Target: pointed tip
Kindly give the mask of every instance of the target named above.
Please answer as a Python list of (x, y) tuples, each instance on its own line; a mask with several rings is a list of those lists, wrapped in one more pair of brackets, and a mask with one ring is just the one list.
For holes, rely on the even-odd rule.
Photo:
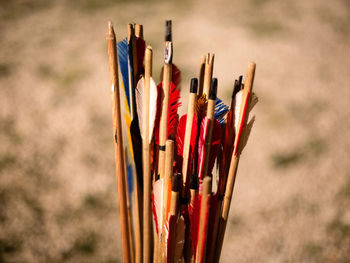
[(214, 52), (212, 55), (211, 53), (209, 64), (212, 65), (213, 65), (215, 56)]
[(232, 98), (234, 98), (236, 94), (240, 91), (241, 87), (241, 80), (242, 82), (241, 75), (239, 80), (235, 80), (234, 85), (233, 93), (232, 94)]
[(206, 55), (202, 55), (200, 61), (201, 66), (203, 64), (205, 64), (206, 59)]
[(139, 38), (143, 39), (143, 25), (141, 24), (136, 24), (135, 27), (135, 36)]
[(108, 21), (108, 34), (110, 35), (114, 35), (114, 30), (113, 26), (112, 21)]
[(243, 75), (240, 75), (239, 78), (238, 83), (239, 87), (241, 87), (243, 78)]
[(128, 39), (129, 39), (136, 34), (135, 33), (134, 23), (130, 23), (127, 25), (127, 29)]
[(209, 64), (210, 53), (207, 53), (205, 57), (205, 63), (208, 64)]
[[(151, 46), (149, 44), (146, 48), (145, 53), (145, 70), (148, 69), (152, 72), (152, 61), (153, 51)], [(151, 72), (149, 73), (152, 74)]]

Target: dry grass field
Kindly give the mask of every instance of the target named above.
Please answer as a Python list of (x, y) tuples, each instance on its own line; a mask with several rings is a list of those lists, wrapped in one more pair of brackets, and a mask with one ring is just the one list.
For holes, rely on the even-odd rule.
[(350, 4), (348, 0), (292, 1), (262, 0), (232, 1), (227, 0), (209, 1), (185, 1), (67, 0), (0, 0), (0, 263), (87, 262), (110, 263), (121, 262), (121, 249), (113, 152), (108, 69), (105, 38), (108, 20), (113, 20), (118, 39), (125, 38), (127, 22), (136, 22), (144, 25), (145, 38), (155, 51), (154, 72), (157, 82), (162, 63), (164, 19), (173, 19), (174, 61), (182, 70), (183, 104), (179, 112), (184, 113), (187, 105), (186, 96), (190, 78), (198, 75), (200, 56), (207, 52), (215, 52), (214, 76), (219, 78), (219, 97), (229, 104), (234, 78), (245, 72), (250, 61), (258, 63), (254, 88), (261, 101), (254, 110), (257, 119), (247, 147), (241, 159), (222, 256), (222, 263), (265, 262), (350, 262), (350, 71)]

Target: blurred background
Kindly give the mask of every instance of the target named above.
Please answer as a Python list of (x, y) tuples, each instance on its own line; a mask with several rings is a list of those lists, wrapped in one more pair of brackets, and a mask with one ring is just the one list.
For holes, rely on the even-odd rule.
[(126, 25), (130, 22), (143, 24), (145, 39), (154, 49), (154, 77), (158, 83), (163, 54), (164, 20), (173, 19), (174, 61), (182, 71), (182, 102), (181, 113), (185, 113), (190, 78), (198, 76), (200, 56), (208, 52), (215, 53), (214, 75), (219, 79), (219, 97), (229, 104), (234, 79), (245, 73), (250, 60), (258, 63), (254, 88), (260, 100), (254, 111), (257, 119), (248, 144), (241, 159), (222, 256), (222, 262), (350, 262), (350, 135), (350, 86), (350, 2), (346, 0), (279, 1), (275, 0), (220, 1), (174, 1), (78, 0), (74, 1), (18, 0), (0, 0), (0, 262), (94, 262), (107, 263), (122, 262), (113, 149), (109, 79), (106, 46), (107, 21), (112, 19), (119, 41), (126, 36)]

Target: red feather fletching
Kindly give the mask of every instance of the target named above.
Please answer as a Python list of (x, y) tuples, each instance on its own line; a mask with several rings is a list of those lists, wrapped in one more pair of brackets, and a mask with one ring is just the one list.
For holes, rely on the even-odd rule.
[(223, 152), (219, 171), (219, 179), (218, 194), (221, 195), (223, 194), (225, 188), (230, 161), (232, 156), (234, 140), (234, 134), (233, 119), (234, 113), (232, 109), (228, 112), (227, 116), (225, 129), (224, 133), (224, 137), (222, 141)]
[[(176, 138), (176, 147), (177, 151), (176, 160), (176, 169), (178, 172), (182, 172), (182, 164), (183, 158), (184, 144), (186, 127), (187, 119), (187, 113), (180, 118), (179, 123), (177, 127)], [(189, 160), (188, 163), (188, 172), (187, 174), (189, 177), (192, 164), (195, 148), (197, 133), (198, 128), (197, 127), (197, 119), (195, 113), (193, 116), (191, 135), (190, 133), (190, 137)], [(185, 180), (188, 181), (188, 178)]]
[[(167, 134), (167, 138), (175, 132), (178, 122), (178, 116), (177, 111), (180, 106), (181, 106), (180, 98), (180, 91), (176, 89), (176, 87), (173, 82), (172, 84), (171, 82), (170, 89), (169, 99), (168, 118), (168, 123), (167, 128), (168, 126)], [(156, 118), (157, 122), (155, 128), (155, 138), (157, 145), (159, 142), (159, 118)], [(162, 91), (162, 81), (158, 86), (158, 90)]]
[[(181, 72), (178, 67), (174, 64), (172, 64), (172, 72), (171, 70), (172, 76), (172, 81), (177, 89), (180, 91), (181, 89)], [(163, 80), (163, 73), (164, 67), (162, 67), (160, 78), (162, 82)]]
[(219, 152), (221, 145), (220, 146), (221, 140), (221, 127), (220, 123), (216, 120), (213, 120), (213, 128), (211, 142), (209, 157), (207, 174), (205, 175), (203, 174), (203, 170), (205, 159), (206, 152), (205, 146), (207, 139), (209, 129), (209, 125), (210, 121), (206, 116), (202, 121), (201, 125), (199, 141), (198, 142), (198, 173), (200, 177), (200, 179), (203, 179), (206, 175), (211, 174), (213, 168), (215, 163), (215, 160)]

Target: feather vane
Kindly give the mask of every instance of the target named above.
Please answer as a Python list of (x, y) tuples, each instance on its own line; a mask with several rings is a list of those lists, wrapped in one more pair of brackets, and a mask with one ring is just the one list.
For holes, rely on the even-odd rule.
[(221, 124), (224, 123), (226, 115), (229, 109), (229, 107), (223, 103), (221, 99), (217, 98), (216, 97), (216, 101), (214, 115), (215, 119)]
[[(179, 120), (177, 112), (179, 107), (181, 106), (180, 97), (181, 99), (179, 90), (177, 90), (175, 85), (173, 84), (175, 83), (171, 83), (170, 86), (169, 102), (168, 113), (167, 137), (167, 138), (175, 132), (177, 125)], [(159, 126), (155, 128), (155, 138), (157, 143), (159, 142)], [(162, 90), (162, 81), (158, 86), (158, 90)]]
[(130, 101), (129, 82), (129, 52), (128, 39), (126, 38), (117, 43), (118, 53), (118, 59), (121, 73), (123, 81), (123, 86), (125, 93), (129, 109), (130, 109)]
[[(172, 64), (172, 81), (177, 89), (180, 91), (181, 91), (181, 72), (178, 67), (174, 64)], [(161, 72), (161, 74), (160, 78), (162, 82), (163, 80), (163, 74), (164, 66), (163, 66)]]
[(223, 194), (225, 188), (228, 171), (233, 150), (234, 137), (234, 133), (233, 126), (234, 126), (233, 121), (234, 114), (232, 109), (230, 109), (227, 115), (227, 118), (224, 132), (222, 142), (222, 156), (220, 164), (219, 173), (219, 182), (218, 191), (219, 195)]
[(156, 233), (160, 233), (161, 231), (162, 224), (161, 224), (163, 208), (163, 192), (164, 180), (165, 179), (161, 178), (154, 183), (152, 197), (152, 209), (155, 223), (156, 229)]
[[(151, 142), (152, 137), (156, 119), (157, 111), (158, 91), (157, 86), (152, 77), (150, 80), (150, 92), (149, 113), (149, 142)], [(136, 85), (135, 93), (137, 112), (141, 134), (141, 137), (144, 138), (143, 131), (143, 111), (144, 89), (144, 77), (142, 77), (138, 82), (137, 87)]]
[(214, 118), (213, 123), (213, 128), (211, 142), (208, 164), (208, 169), (207, 174), (203, 175), (203, 169), (205, 160), (206, 150), (206, 143), (209, 129), (209, 125), (210, 121), (206, 116), (202, 121), (201, 125), (199, 141), (198, 142), (198, 173), (200, 177), (200, 179), (203, 179), (206, 175), (211, 173), (215, 163), (215, 160), (219, 152), (221, 145), (221, 127), (220, 123), (216, 120)]
[[(187, 113), (180, 118), (179, 123), (177, 127), (176, 145), (177, 153), (176, 166), (176, 170), (180, 172), (182, 171), (182, 162), (184, 147), (185, 133), (186, 129), (187, 117)], [(198, 128), (196, 114), (193, 114), (192, 131), (191, 129), (190, 140), (189, 158), (188, 163), (188, 171), (187, 175), (189, 176), (194, 154)], [(185, 180), (189, 182), (188, 178)]]

